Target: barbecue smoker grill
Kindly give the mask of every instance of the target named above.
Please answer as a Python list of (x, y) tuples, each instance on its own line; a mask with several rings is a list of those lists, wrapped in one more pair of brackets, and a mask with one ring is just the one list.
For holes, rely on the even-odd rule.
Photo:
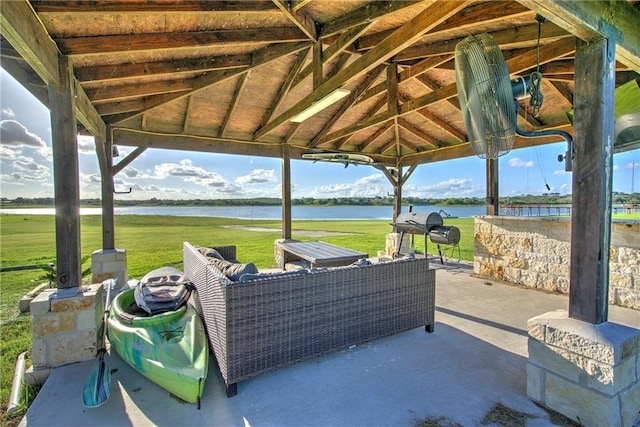
[(454, 247), (458, 246), (460, 239), (460, 232), (458, 228), (454, 226), (444, 226), (442, 216), (438, 213), (434, 212), (430, 213), (416, 213), (411, 211), (398, 215), (395, 223), (391, 224), (400, 234), (400, 239), (394, 256), (398, 256), (405, 233), (414, 234), (423, 234), (424, 238), (424, 243), (425, 257), (427, 252), (427, 234), (431, 241), (437, 245), (441, 263), (443, 263), (442, 251), (440, 245), (446, 245)]

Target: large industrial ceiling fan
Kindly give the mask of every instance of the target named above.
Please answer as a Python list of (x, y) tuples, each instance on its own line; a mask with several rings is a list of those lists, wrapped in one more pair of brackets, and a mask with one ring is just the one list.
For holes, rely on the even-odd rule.
[(455, 46), (455, 68), (457, 89), (465, 127), (467, 131), (469, 141), (476, 155), (482, 158), (494, 159), (509, 152), (513, 146), (516, 134), (525, 137), (534, 137), (556, 135), (566, 140), (568, 144), (567, 154), (558, 157), (565, 160), (565, 170), (572, 171), (572, 137), (568, 133), (558, 130), (548, 130), (532, 132), (525, 132), (518, 128), (517, 122), (518, 100), (530, 97), (530, 104), (536, 114), (542, 105), (543, 98), (540, 88), (542, 76), (537, 70), (528, 76), (510, 80), (506, 62), (498, 45), (490, 34), (470, 35)]

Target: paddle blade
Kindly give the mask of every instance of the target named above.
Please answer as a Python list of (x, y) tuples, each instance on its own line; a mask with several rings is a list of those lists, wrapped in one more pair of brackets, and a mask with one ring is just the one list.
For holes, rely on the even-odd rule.
[(110, 396), (111, 374), (110, 368), (106, 362), (101, 358), (99, 358), (97, 367), (85, 384), (83, 391), (83, 402), (85, 407), (90, 408), (100, 407)]

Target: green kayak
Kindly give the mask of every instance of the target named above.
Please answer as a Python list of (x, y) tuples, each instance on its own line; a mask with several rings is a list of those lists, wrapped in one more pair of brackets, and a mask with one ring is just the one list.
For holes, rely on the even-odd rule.
[(129, 289), (119, 294), (113, 301), (108, 320), (108, 335), (112, 348), (132, 367), (147, 378), (181, 399), (192, 403), (199, 402), (207, 375), (209, 356), (208, 343), (202, 321), (193, 307), (187, 303), (175, 310), (153, 315), (148, 314), (137, 307), (135, 302), (134, 289)]

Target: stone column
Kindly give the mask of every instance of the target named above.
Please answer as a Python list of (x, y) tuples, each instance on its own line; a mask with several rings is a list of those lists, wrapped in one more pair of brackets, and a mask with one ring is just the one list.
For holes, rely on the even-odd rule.
[(126, 283), (128, 279), (128, 275), (126, 253), (126, 249), (103, 249), (92, 252), (92, 283), (100, 283), (108, 279), (114, 278), (117, 279), (116, 290), (122, 288)]
[(528, 321), (529, 338), (528, 342), (529, 354), (527, 366), (527, 394), (533, 400), (565, 415), (584, 426), (635, 426), (640, 420), (640, 330), (609, 322), (594, 324), (570, 318), (566, 310), (559, 310), (534, 317)]
[(96, 357), (98, 336), (104, 312), (103, 286), (99, 283), (83, 287), (79, 289), (49, 289), (39, 294), (31, 303), (30, 310), (33, 317), (32, 324), (32, 361), (34, 370), (47, 369)]

